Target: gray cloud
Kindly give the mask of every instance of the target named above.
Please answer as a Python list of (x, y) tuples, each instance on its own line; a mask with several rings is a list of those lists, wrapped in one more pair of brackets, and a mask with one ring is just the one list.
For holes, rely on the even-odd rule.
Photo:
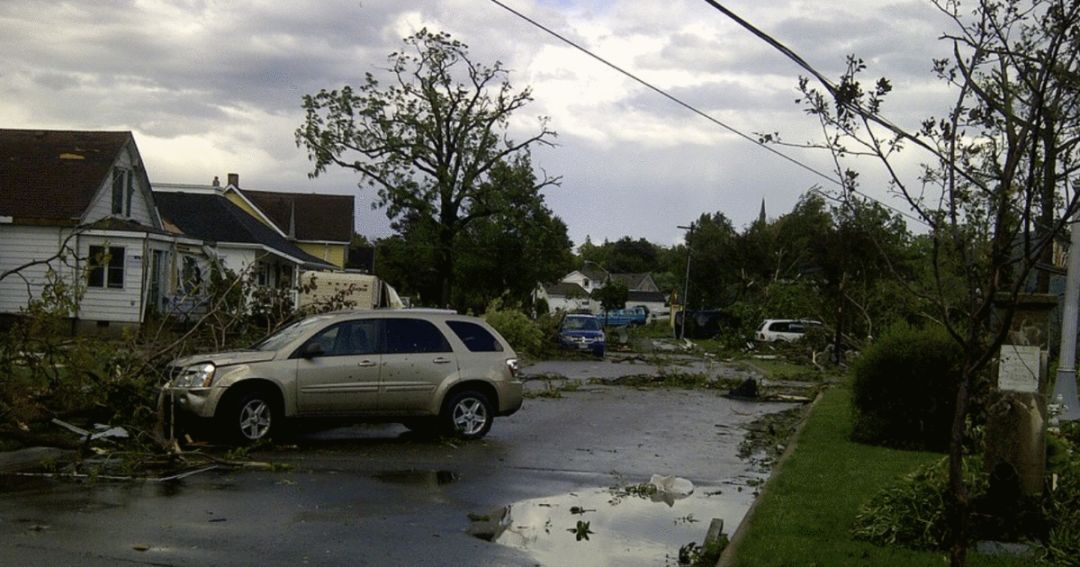
[[(384, 235), (389, 227), (381, 212), (369, 210), (371, 195), (356, 189), (357, 176), (337, 171), (309, 181), (306, 157), (294, 144), (292, 131), (302, 122), (302, 95), (357, 82), (369, 71), (378, 73), (405, 34), (429, 24), (469, 44), (476, 61), (503, 61), (515, 87), (536, 86), (537, 98), (522, 116), (551, 115), (552, 126), (562, 133), (558, 148), (537, 150), (535, 163), (566, 181), (549, 192), (549, 204), (568, 224), (574, 241), (635, 236), (670, 243), (682, 235), (675, 227), (705, 212), (724, 211), (739, 227), (755, 217), (763, 197), (773, 215), (788, 211), (805, 189), (821, 180), (710, 124), (652, 92), (630, 82), (493, 4), (471, 0), (332, 0), (314, 3), (175, 1), (112, 1), (42, 6), (34, 1), (8, 0), (0, 8), (0, 127), (134, 129), (155, 181), (207, 183), (223, 166), (240, 173), (246, 187), (357, 194), (361, 233)], [(702, 2), (683, 0), (662, 3), (595, 0), (506, 0), (509, 4), (746, 133), (780, 130), (790, 140), (813, 138), (814, 124), (794, 102), (798, 67)], [(930, 57), (944, 52), (936, 38), (948, 23), (928, 5), (915, 1), (865, 3), (857, 5), (819, 0), (808, 17), (798, 15), (808, 4), (739, 1), (730, 4), (833, 77), (841, 71), (845, 54), (856, 52), (871, 64), (867, 76), (889, 75), (898, 89), (891, 106), (901, 123), (917, 125), (921, 117), (936, 113), (948, 98), (939, 91), (928, 91)], [(799, 157), (827, 170), (828, 161), (812, 153)]]

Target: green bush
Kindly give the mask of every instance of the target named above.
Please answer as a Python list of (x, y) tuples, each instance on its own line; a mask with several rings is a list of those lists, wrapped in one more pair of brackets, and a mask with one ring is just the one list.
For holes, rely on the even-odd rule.
[(543, 352), (544, 334), (540, 327), (521, 310), (504, 308), (499, 302), (493, 302), (488, 308), (484, 316), (485, 320), (502, 335), (519, 354), (526, 354), (537, 356)]
[(854, 364), (853, 399), (854, 423), (853, 437), (856, 441), (894, 447), (945, 450), (948, 446), (955, 401), (956, 384), (959, 380), (962, 350), (942, 328), (922, 329), (901, 325), (892, 328), (876, 343), (864, 351)]
[(1048, 493), (1043, 513), (1045, 517), (1051, 524), (1045, 547), (1045, 558), (1056, 565), (1080, 565), (1080, 455), (1074, 455), (1071, 464), (1060, 473), (1055, 487)]

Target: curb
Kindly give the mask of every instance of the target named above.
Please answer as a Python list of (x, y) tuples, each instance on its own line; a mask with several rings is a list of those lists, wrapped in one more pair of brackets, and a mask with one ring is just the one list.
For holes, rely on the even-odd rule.
[(767, 481), (730, 538), (729, 543), (720, 555), (716, 567), (734, 567), (737, 549), (748, 531), (754, 515), (760, 503), (766, 496), (774, 478), (797, 448), (799, 439), (807, 422), (817, 404), (823, 396), (825, 390), (821, 390), (814, 399), (804, 417), (796, 427), (791, 436), (790, 441), (775, 466)]

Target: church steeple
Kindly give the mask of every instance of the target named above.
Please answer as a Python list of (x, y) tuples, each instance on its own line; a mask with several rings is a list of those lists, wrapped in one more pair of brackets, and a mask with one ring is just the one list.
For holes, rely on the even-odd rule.
[(762, 201), (759, 215), (758, 222), (762, 224), (766, 224), (767, 220), (766, 213), (765, 200), (763, 197)]

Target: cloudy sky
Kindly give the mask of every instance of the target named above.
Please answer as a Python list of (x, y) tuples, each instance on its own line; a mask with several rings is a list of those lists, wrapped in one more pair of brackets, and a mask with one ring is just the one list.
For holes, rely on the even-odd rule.
[[(152, 182), (204, 183), (233, 171), (249, 189), (355, 194), (358, 205), (357, 231), (372, 237), (389, 233), (383, 212), (370, 210), (372, 195), (357, 188), (357, 175), (337, 170), (310, 181), (306, 154), (294, 144), (294, 130), (302, 123), (301, 96), (358, 82), (366, 71), (379, 74), (403, 37), (423, 28), (445, 31), (469, 45), (474, 60), (504, 63), (515, 86), (532, 86), (536, 100), (519, 114), (512, 127), (520, 138), (536, 127), (535, 116), (546, 115), (559, 135), (556, 148), (535, 150), (534, 163), (564, 182), (545, 191), (550, 206), (567, 224), (574, 243), (632, 236), (667, 245), (682, 239), (682, 226), (706, 212), (721, 211), (741, 228), (756, 218), (764, 198), (770, 218), (787, 212), (808, 188), (829, 182), (692, 113), (520, 19), (489, 0), (389, 0), (294, 2), (271, 0), (3, 0), (0, 13), (0, 128), (133, 130)], [(702, 0), (502, 0), (510, 6), (744, 134), (778, 132), (789, 142), (817, 139), (816, 123), (795, 104), (798, 68)], [(723, 4), (789, 46), (829, 76), (838, 76), (847, 54), (858, 54), (869, 64), (868, 78), (888, 76), (896, 89), (886, 113), (899, 124), (916, 129), (922, 118), (946, 112), (949, 91), (930, 75), (931, 58), (948, 55), (948, 46), (937, 39), (949, 25), (926, 0), (732, 0)], [(856, 163), (866, 192), (898, 206), (885, 192), (879, 166)], [(827, 174), (831, 169), (826, 154), (784, 149), (794, 158)], [(911, 165), (924, 158), (912, 150), (904, 159)]]

